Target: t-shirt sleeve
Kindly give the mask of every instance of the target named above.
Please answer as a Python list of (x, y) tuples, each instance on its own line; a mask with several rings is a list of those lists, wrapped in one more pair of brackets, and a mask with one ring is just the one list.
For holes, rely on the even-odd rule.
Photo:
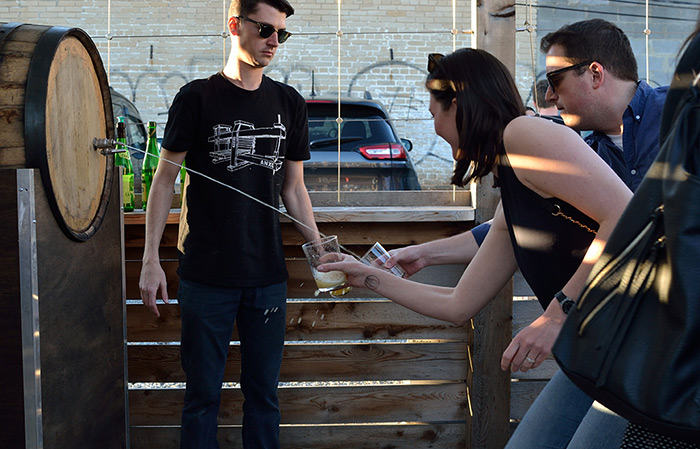
[(295, 98), (295, 104), (294, 113), (292, 121), (293, 124), (292, 129), (288, 134), (289, 138), (288, 146), (285, 158), (294, 161), (302, 161), (310, 159), (308, 121), (308, 114), (306, 104), (303, 98), (298, 92), (293, 91)]
[(199, 96), (189, 84), (182, 87), (175, 97), (169, 110), (167, 123), (165, 129), (162, 143), (162, 147), (170, 151), (177, 152), (189, 151), (193, 146), (196, 140), (196, 122), (198, 114)]

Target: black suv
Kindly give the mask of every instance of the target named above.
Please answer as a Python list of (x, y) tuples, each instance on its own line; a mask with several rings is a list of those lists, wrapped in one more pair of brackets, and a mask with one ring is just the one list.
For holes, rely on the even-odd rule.
[(400, 139), (385, 110), (378, 101), (363, 99), (340, 99), (340, 128), (338, 122), (338, 98), (313, 98), (306, 100), (309, 119), (309, 135), (311, 159), (304, 162), (304, 172), (305, 182), (308, 190), (325, 191), (338, 189), (338, 162), (340, 162), (340, 190), (344, 191), (421, 190), (420, 184), (408, 153), (412, 148), (412, 143), (407, 139)]

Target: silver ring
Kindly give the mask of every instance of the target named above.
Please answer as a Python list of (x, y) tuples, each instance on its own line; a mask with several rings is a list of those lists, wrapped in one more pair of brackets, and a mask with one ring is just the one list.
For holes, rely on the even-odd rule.
[(525, 360), (531, 364), (534, 364), (535, 362), (535, 360), (534, 360), (528, 356)]

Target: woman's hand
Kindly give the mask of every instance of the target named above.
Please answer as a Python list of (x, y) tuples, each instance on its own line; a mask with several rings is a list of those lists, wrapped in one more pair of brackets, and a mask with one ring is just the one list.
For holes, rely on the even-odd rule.
[(555, 299), (550, 304), (545, 312), (531, 324), (519, 332), (504, 352), (501, 361), (501, 367), (504, 371), (510, 369), (513, 373), (519, 370), (524, 372), (537, 367), (550, 355), (554, 344), (566, 317)]
[(380, 272), (384, 270), (366, 265), (349, 255), (343, 254), (343, 258), (340, 262), (325, 263), (317, 267), (319, 272), (340, 271), (346, 273), (348, 280), (348, 284), (354, 287), (360, 287), (371, 288), (371, 285), (367, 285), (368, 281), (367, 279), (371, 276), (373, 272)]

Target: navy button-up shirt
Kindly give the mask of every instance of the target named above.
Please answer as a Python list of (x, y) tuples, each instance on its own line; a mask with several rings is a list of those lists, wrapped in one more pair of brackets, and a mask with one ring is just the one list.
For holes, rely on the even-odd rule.
[(643, 81), (639, 81), (635, 95), (625, 111), (623, 117), (623, 151), (619, 149), (605, 133), (595, 131), (584, 139), (598, 154), (612, 168), (631, 190), (635, 191), (644, 176), (658, 154), (660, 145), (659, 141), (660, 125), (664, 102), (668, 91), (668, 86), (653, 88)]

